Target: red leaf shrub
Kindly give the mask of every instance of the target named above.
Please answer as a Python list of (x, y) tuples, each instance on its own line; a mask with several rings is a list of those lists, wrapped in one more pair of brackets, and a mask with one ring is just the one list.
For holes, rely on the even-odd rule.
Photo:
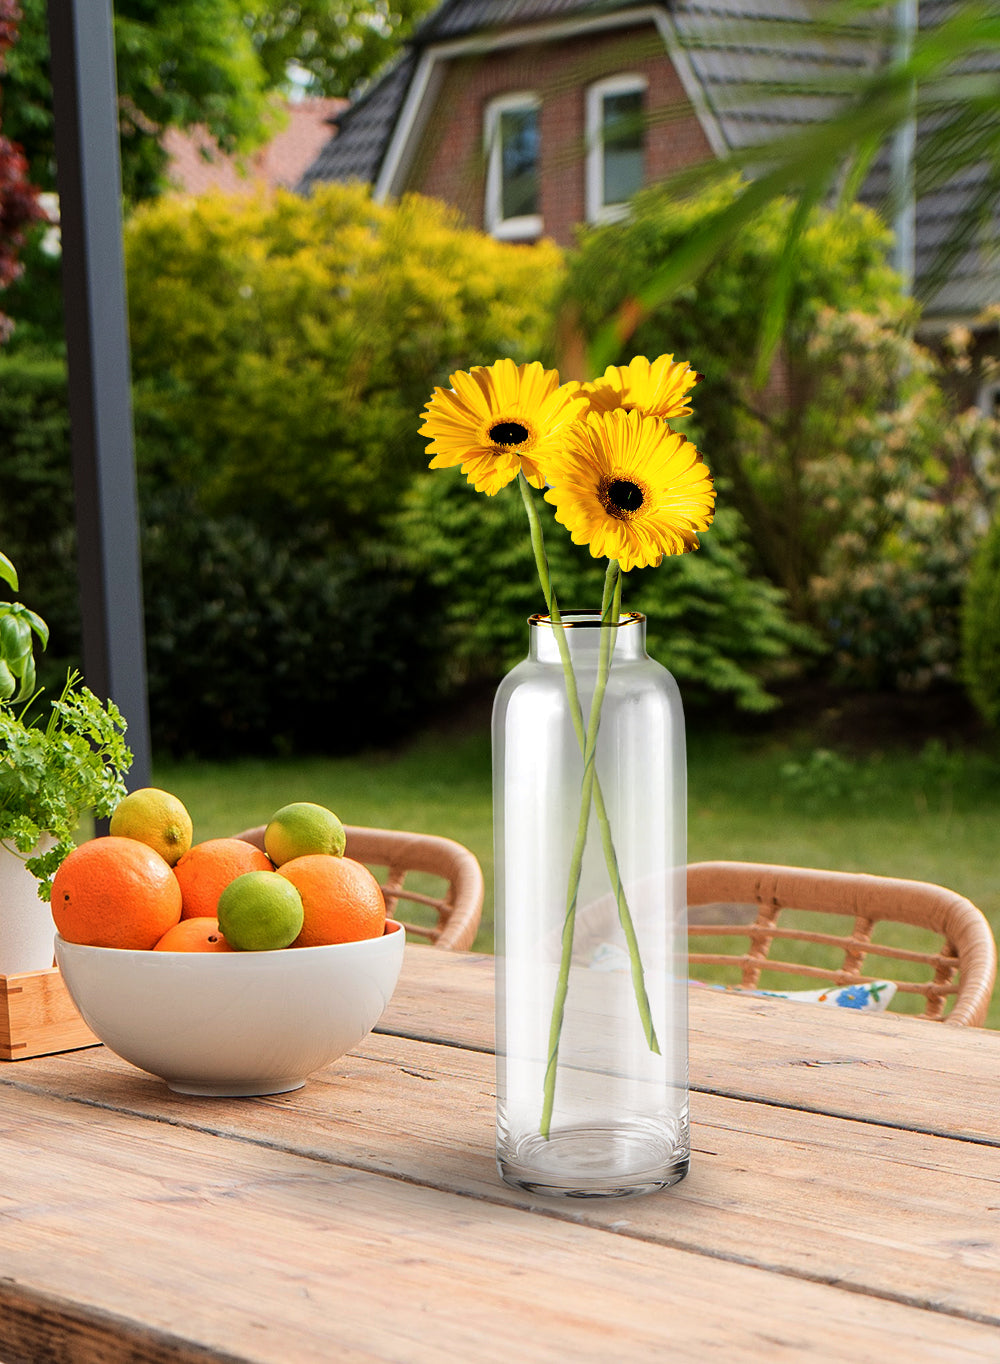
[[(27, 179), (27, 162), (19, 146), (0, 134), (0, 290), (7, 288), (21, 272), (18, 254), (25, 241), (24, 229), (32, 223), (46, 220), (46, 215), (38, 200), (38, 191)], [(17, 27), (21, 12), (15, 0), (0, 0), (0, 75), (4, 70), (4, 54), (17, 41)], [(0, 312), (0, 345), (6, 340), (12, 328), (9, 318)]]

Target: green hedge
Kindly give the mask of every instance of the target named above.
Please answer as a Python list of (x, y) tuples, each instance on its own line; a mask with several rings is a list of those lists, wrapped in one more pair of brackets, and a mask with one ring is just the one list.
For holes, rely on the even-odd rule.
[[(699, 551), (664, 560), (659, 568), (632, 571), (624, 581), (623, 608), (646, 614), (648, 651), (674, 673), (690, 706), (705, 708), (725, 699), (746, 711), (764, 711), (778, 704), (767, 685), (790, 672), (796, 658), (816, 652), (820, 646), (814, 633), (789, 621), (781, 592), (748, 571), (748, 555), (740, 517), (727, 502), (723, 487), (716, 521), (701, 537)], [(396, 524), (410, 563), (439, 593), (453, 685), (496, 680), (527, 652), (527, 616), (545, 609), (530, 545), (524, 508), (515, 484), (488, 498), (474, 491), (458, 470), (435, 471), (414, 482)], [(554, 585), (563, 610), (600, 607), (605, 567), (572, 541), (539, 494), (535, 493)]]
[[(155, 487), (147, 477), (142, 483), (142, 551), (151, 729), (155, 752), (225, 756), (250, 752), (346, 752), (393, 739), (420, 722), (436, 698), (440, 652), (427, 621), (436, 608), (430, 590), (381, 542), (365, 550), (344, 546), (317, 525), (298, 535), (271, 533), (247, 517), (206, 512), (193, 489)], [(80, 626), (65, 364), (56, 357), (15, 355), (0, 357), (0, 542), (20, 572), (21, 598), (47, 620), (52, 631), (49, 648), (39, 659), (39, 679), (50, 691), (59, 686), (68, 666), (80, 666)]]
[(39, 682), (50, 690), (59, 688), (70, 666), (79, 666), (81, 644), (73, 496), (65, 361), (55, 356), (29, 350), (0, 357), (0, 545), (19, 571), (20, 591), (16, 595), (0, 583), (0, 591), (8, 600), (16, 596), (45, 618), (51, 632), (48, 650), (37, 655)]
[(991, 728), (1000, 727), (1000, 520), (996, 520), (983, 538), (974, 557), (963, 601), (961, 629), (962, 639), (962, 674), (969, 695), (980, 714)]
[(330, 543), (318, 529), (308, 536), (269, 537), (247, 517), (207, 515), (188, 490), (176, 489), (146, 498), (142, 541), (151, 723), (157, 751), (208, 756), (277, 752), (344, 753), (391, 742), (419, 724), (436, 703), (441, 654), (431, 623), (437, 604), (391, 551), (376, 548), (358, 552)]

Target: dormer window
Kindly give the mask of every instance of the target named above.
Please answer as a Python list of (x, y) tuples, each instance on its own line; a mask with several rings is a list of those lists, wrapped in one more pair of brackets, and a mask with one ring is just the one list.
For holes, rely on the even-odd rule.
[(627, 215), (629, 201), (644, 183), (645, 122), (644, 109), (647, 82), (643, 76), (619, 75), (596, 83), (587, 89), (587, 146), (586, 206), (588, 222), (614, 221)]
[(486, 230), (496, 237), (508, 240), (533, 240), (542, 233), (539, 180), (540, 133), (539, 128), (540, 102), (531, 92), (506, 95), (491, 102), (487, 108), (485, 124), (486, 154), (486, 188), (485, 221)]

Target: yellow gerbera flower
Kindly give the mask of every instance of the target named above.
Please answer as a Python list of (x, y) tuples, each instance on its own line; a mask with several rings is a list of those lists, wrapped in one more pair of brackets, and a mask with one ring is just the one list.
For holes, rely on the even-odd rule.
[(594, 411), (608, 411), (621, 408), (659, 417), (665, 420), (692, 414), (687, 392), (703, 378), (685, 361), (675, 361), (672, 354), (660, 356), (652, 362), (642, 356), (634, 357), (627, 366), (608, 366), (603, 377), (584, 386)]
[(501, 359), (489, 367), (480, 366), (450, 375), (451, 389), (436, 388), (424, 411), (425, 422), (419, 433), (430, 438), (431, 468), (459, 466), (477, 490), (492, 496), (523, 471), (531, 485), (544, 487), (547, 477), (542, 471), (552, 453), (560, 448), (569, 425), (587, 412), (589, 403), (576, 382), (560, 386), (557, 370), (545, 370), (538, 360), (518, 367), (511, 359)]
[(555, 518), (569, 530), (574, 543), (589, 546), (592, 557), (617, 560), (622, 570), (659, 565), (664, 555), (680, 554), (698, 548), (696, 532), (708, 528), (714, 516), (714, 481), (695, 446), (656, 417), (619, 409), (604, 413), (593, 413), (567, 433), (562, 454), (549, 465), (550, 490), (544, 496), (555, 508)]

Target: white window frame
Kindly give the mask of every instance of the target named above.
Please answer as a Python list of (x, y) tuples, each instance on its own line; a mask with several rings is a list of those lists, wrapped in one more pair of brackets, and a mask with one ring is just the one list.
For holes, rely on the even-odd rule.
[(506, 94), (492, 100), (486, 107), (484, 124), (486, 167), (485, 202), (485, 228), (494, 237), (505, 240), (517, 240), (540, 237), (543, 229), (542, 214), (522, 215), (505, 219), (502, 215), (502, 151), (498, 134), (502, 113), (520, 110), (540, 111), (542, 100), (532, 91), (521, 91)]
[(604, 167), (604, 101), (606, 96), (624, 94), (645, 94), (648, 88), (648, 80), (640, 74), (619, 74), (594, 83), (586, 90), (586, 149), (585, 204), (587, 221), (597, 223), (618, 221), (629, 215), (629, 203), (607, 204), (603, 203)]

